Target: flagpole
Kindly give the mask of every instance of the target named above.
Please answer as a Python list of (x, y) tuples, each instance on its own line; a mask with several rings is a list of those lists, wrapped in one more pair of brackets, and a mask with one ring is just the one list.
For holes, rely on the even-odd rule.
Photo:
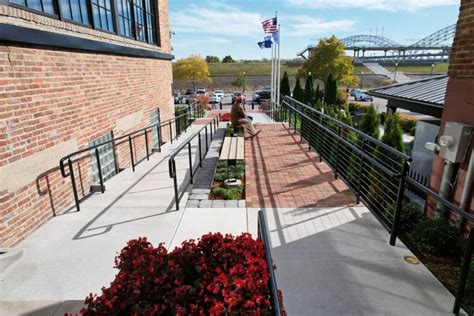
[(271, 81), (271, 86), (270, 84), (271, 90), (271, 100), (273, 103), (273, 96), (274, 90), (273, 90), (274, 72), (273, 62), (274, 54), (274, 46), (272, 43), (271, 48)]
[[(277, 70), (277, 64), (276, 66), (277, 58), (277, 47), (278, 43), (274, 43), (277, 44), (273, 46), (275, 46), (274, 53), (274, 58), (272, 67), (273, 67), (274, 76), (272, 84), (273, 86), (273, 101), (275, 104), (277, 97), (277, 83), (276, 85), (277, 79), (277, 75), (278, 77)], [(275, 11), (275, 21), (277, 21), (277, 17), (278, 13), (279, 12)]]
[(277, 67), (277, 77), (276, 81), (277, 87), (277, 106), (281, 105), (280, 104), (280, 73), (281, 69), (280, 50), (281, 38), (280, 25), (278, 25), (278, 48)]

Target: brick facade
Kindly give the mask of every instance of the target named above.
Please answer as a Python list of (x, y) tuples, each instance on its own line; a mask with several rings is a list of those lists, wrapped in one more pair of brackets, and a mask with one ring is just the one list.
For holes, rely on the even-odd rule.
[[(74, 205), (69, 179), (63, 179), (58, 170), (59, 158), (75, 150), (85, 148), (90, 141), (110, 131), (117, 137), (151, 124), (150, 114), (160, 108), (162, 121), (173, 117), (172, 96), (171, 92), (172, 78), (171, 62), (164, 60), (31, 47), (25, 45), (1, 44), (0, 50), (0, 247), (14, 245), (51, 217), (54, 212), (61, 213)], [(159, 22), (161, 38), (161, 47), (136, 42), (117, 36), (73, 25), (67, 31), (60, 25), (66, 23), (5, 6), (0, 6), (0, 23), (29, 24), (33, 28), (49, 28), (53, 32), (75, 32), (80, 36), (102, 37), (104, 41), (116, 42), (122, 45), (141, 46), (145, 48), (170, 53), (167, 2), (159, 0)], [(76, 174), (83, 180), (78, 185), (80, 196), (88, 194), (91, 181), (90, 157), (86, 157), (75, 165)], [(118, 145), (117, 154), (120, 168), (125, 168), (131, 163), (127, 144)], [(144, 138), (138, 138), (134, 141), (137, 148), (137, 159), (143, 157)], [(41, 19), (39, 24), (34, 19)]]
[[(442, 115), (439, 135), (443, 135), (444, 129), (446, 122), (460, 122), (474, 126), (474, 99), (472, 93), (474, 90), (474, 0), (462, 0), (460, 10), (453, 47), (448, 74), (449, 78), (445, 100), (444, 110)], [(459, 205), (460, 200), (464, 186), (470, 150), (469, 150), (465, 161), (460, 167), (456, 182), (452, 194), (452, 199)], [(436, 155), (434, 159), (430, 186), (436, 191), (439, 189), (444, 167), (443, 159)], [(471, 191), (470, 211), (474, 211), (474, 199), (471, 198), (474, 194), (474, 190)], [(434, 203), (432, 200), (430, 204), (430, 210), (434, 209)], [(474, 144), (474, 139), (471, 139), (471, 149)]]

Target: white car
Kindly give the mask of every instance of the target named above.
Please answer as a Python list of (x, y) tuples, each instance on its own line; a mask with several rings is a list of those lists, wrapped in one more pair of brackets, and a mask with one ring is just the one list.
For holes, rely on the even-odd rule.
[(208, 95), (206, 89), (202, 89), (204, 88), (200, 89), (199, 88), (196, 92), (196, 95), (199, 96), (206, 96)]
[(210, 103), (213, 104), (220, 104), (222, 102), (223, 96), (224, 95), (222, 91), (216, 91), (211, 95), (210, 99)]

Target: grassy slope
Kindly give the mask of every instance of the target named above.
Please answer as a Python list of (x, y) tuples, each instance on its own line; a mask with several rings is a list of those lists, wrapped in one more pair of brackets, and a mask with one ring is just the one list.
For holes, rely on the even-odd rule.
[[(271, 62), (264, 62), (254, 61), (256, 62), (240, 63), (213, 63), (209, 64), (209, 69), (212, 76), (236, 76), (240, 72), (245, 71), (246, 75), (271, 75)], [(289, 75), (295, 75), (297, 71), (298, 67), (294, 66), (282, 65), (281, 68), (281, 73), (287, 71)], [(369, 70), (361, 65), (354, 68), (355, 73), (359, 73), (363, 71), (368, 74)]]
[[(271, 75), (271, 66), (270, 62), (253, 61), (255, 62), (241, 63), (229, 63), (225, 64), (221, 63), (213, 63), (209, 64), (209, 69), (212, 76), (235, 76), (240, 72), (245, 71), (246, 75)], [(431, 71), (431, 64), (422, 64), (420, 65), (402, 65), (398, 66), (398, 70), (408, 74), (413, 73), (422, 73), (429, 74)], [(448, 63), (440, 63), (435, 65), (434, 70), (433, 68), (434, 73), (446, 73), (448, 68)], [(295, 75), (299, 67), (293, 66), (282, 65), (281, 72), (287, 71), (289, 75)], [(354, 73), (358, 74), (362, 72), (367, 73), (371, 73), (364, 65), (355, 65), (354, 69)], [(394, 71), (394, 65), (388, 65), (385, 67), (391, 71)]]
[[(399, 65), (398, 68), (401, 72), (409, 74), (429, 74), (431, 71), (431, 64), (411, 64), (407, 65)], [(439, 64), (435, 64), (435, 66), (433, 69), (433, 73), (446, 73), (448, 69), (448, 63), (437, 63)], [(384, 67), (393, 72), (395, 70), (395, 66), (393, 65), (388, 65)]]

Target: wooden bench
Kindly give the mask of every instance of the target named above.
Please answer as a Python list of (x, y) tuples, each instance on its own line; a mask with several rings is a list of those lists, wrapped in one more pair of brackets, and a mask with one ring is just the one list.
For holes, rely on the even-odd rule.
[(225, 137), (221, 152), (219, 158), (219, 160), (230, 160), (228, 161), (244, 160), (244, 138), (242, 137)]

